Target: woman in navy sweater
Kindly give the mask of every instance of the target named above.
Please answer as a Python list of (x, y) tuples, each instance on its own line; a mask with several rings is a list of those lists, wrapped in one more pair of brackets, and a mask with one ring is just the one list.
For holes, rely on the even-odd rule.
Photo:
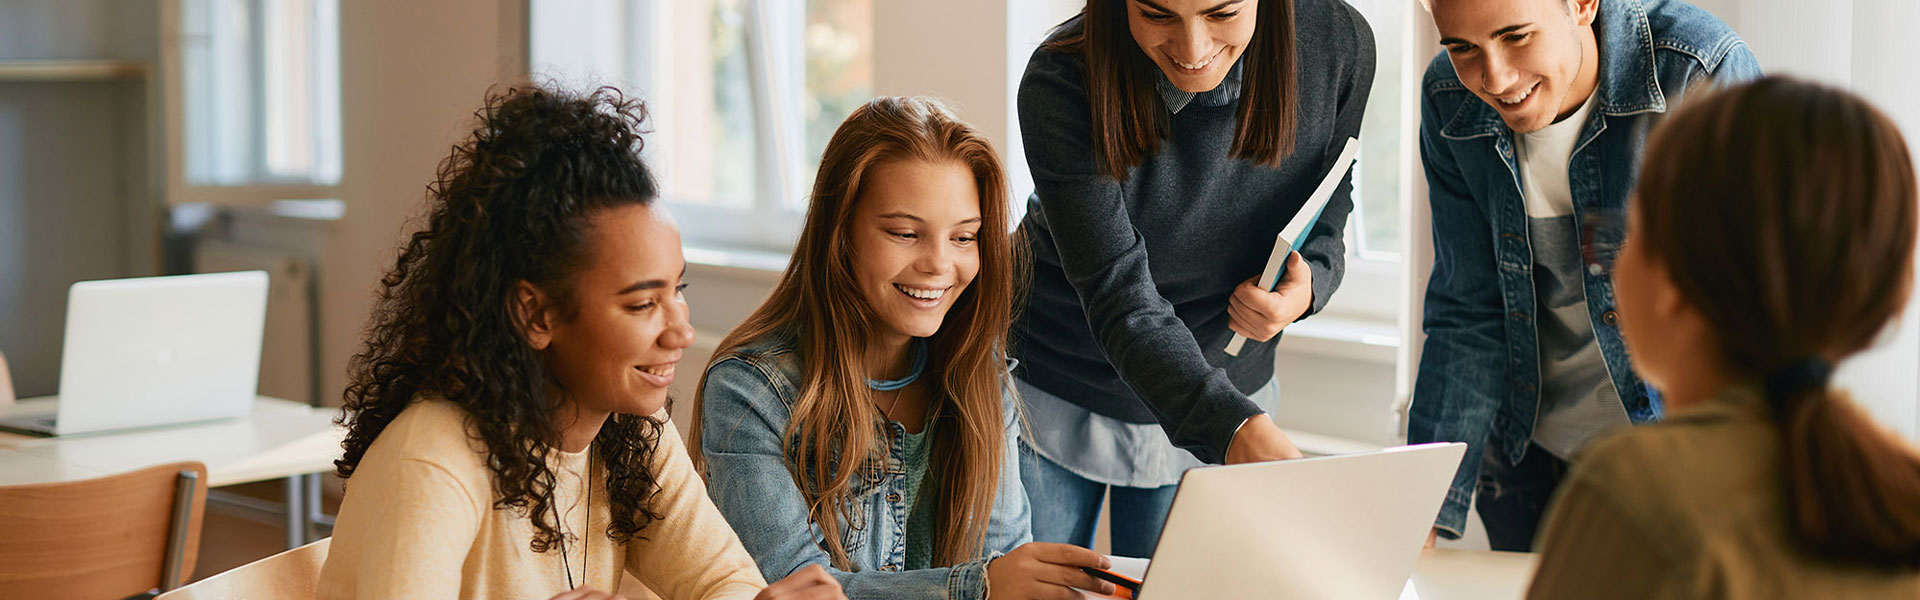
[[(1102, 496), (1111, 488), (1114, 554), (1150, 557), (1181, 472), (1190, 466), (1294, 458), (1300, 453), (1266, 414), (1276, 407), (1272, 341), (1285, 326), (1322, 308), (1342, 279), (1345, 251), (1341, 234), (1352, 205), (1350, 180), (1341, 184), (1275, 291), (1255, 285), (1278, 231), (1298, 212), (1351, 136), (1357, 138), (1375, 69), (1373, 34), (1360, 14), (1340, 0), (1090, 0), (1082, 14), (1059, 26), (1031, 59), (1017, 94), (1020, 123), (1036, 190), (1021, 229), (1031, 247), (1034, 273), (1029, 305), (1014, 327), (1016, 375), (1033, 434), (1023, 449), (1022, 478), (1032, 499), (1035, 540), (1091, 545)], [(1222, 351), (1235, 332), (1254, 340), (1234, 358)]]

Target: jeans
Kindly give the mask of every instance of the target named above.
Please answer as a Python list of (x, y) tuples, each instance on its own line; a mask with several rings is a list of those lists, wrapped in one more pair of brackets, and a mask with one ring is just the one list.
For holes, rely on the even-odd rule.
[(1103, 496), (1109, 495), (1110, 517), (1111, 555), (1151, 558), (1178, 486), (1170, 485), (1154, 488), (1137, 488), (1108, 485), (1082, 478), (1021, 444), (1021, 478), (1030, 500), (1034, 541), (1072, 544), (1092, 548)]
[(1491, 444), (1484, 455), (1478, 483), (1477, 509), (1493, 550), (1523, 552), (1531, 551), (1542, 517), (1567, 469), (1567, 463), (1536, 444), (1529, 444), (1524, 457), (1518, 464), (1510, 464), (1499, 444)]

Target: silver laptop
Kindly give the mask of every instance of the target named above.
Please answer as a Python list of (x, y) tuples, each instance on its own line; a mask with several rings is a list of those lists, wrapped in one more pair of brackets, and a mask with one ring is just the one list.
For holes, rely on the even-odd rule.
[(1229, 598), (1394, 599), (1402, 592), (1465, 450), (1465, 443), (1445, 443), (1397, 447), (1373, 452), (1241, 465), (1196, 468), (1185, 472), (1141, 585), (1139, 597), (1148, 600), (1215, 599)]
[(0, 422), (0, 428), (44, 435), (67, 435), (245, 416), (250, 412), (257, 389), (269, 276), (263, 271), (240, 272), (79, 282), (70, 286), (58, 399), (52, 414), (16, 414)]

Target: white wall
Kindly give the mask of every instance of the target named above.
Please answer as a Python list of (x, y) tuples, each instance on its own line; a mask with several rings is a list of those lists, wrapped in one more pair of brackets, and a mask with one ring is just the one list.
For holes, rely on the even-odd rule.
[[(160, 201), (150, 178), (148, 93), (154, 88), (137, 76), (110, 81), (0, 81), (0, 350), (10, 364), (17, 393), (23, 397), (53, 394), (58, 386), (68, 286), (75, 281), (153, 275), (159, 272)], [(152, 67), (158, 54), (157, 7), (153, 2), (123, 4), (109, 0), (11, 0), (0, 4), (0, 61), (72, 59), (131, 61)]]
[(413, 230), (437, 164), (472, 127), (472, 116), (492, 84), (524, 78), (526, 20), (523, 0), (408, 0), (404, 2), (340, 2), (342, 107), (344, 170), (340, 188), (346, 216), (329, 233), (321, 303), (323, 398), (336, 403), (346, 383), (346, 363), (358, 347), (378, 280), (391, 263), (403, 235)]
[[(1920, 47), (1912, 44), (1913, 27), (1920, 24), (1920, 5), (1909, 0), (1855, 0), (1854, 9), (1852, 88), (1875, 102), (1899, 124), (1912, 150), (1920, 151), (1920, 73), (1914, 66), (1920, 63)], [(1880, 419), (1903, 428), (1909, 439), (1920, 439), (1920, 294), (1915, 294), (1888, 344), (1855, 362), (1842, 376), (1847, 385), (1858, 392)], [(1916, 250), (1916, 266), (1920, 269), (1920, 249)]]
[(963, 118), (984, 132), (1004, 156), (1011, 114), (1005, 109), (1009, 87), (1002, 71), (1006, 62), (1007, 0), (956, 2), (949, 0), (891, 0), (874, 3), (874, 90), (877, 95), (930, 95), (946, 99)]
[(993, 0), (962, 2), (946, 0), (891, 0), (875, 3), (875, 93), (881, 95), (932, 95), (948, 100), (967, 121), (990, 137), (1007, 168), (1016, 216), (1024, 213), (1027, 195), (1033, 190), (1019, 136), (1014, 94), (1029, 57), (1050, 28), (1074, 15), (1085, 3), (1081, 0)]
[[(1920, 4), (1909, 0), (1824, 0), (1815, 3), (1796, 0), (1698, 0), (1696, 4), (1719, 15), (1743, 35), (1768, 73), (1805, 77), (1845, 87), (1875, 103), (1900, 125), (1911, 147), (1920, 150), (1920, 89), (1920, 47), (1912, 43), (1913, 27), (1920, 23)], [(1836, 378), (1884, 424), (1920, 440), (1920, 295), (1914, 296), (1900, 322), (1889, 332), (1887, 341), (1844, 365)]]
[(1016, 221), (1024, 217), (1027, 207), (1027, 201), (1034, 188), (1027, 164), (1017, 121), (1016, 93), (1029, 59), (1052, 28), (1077, 14), (1086, 3), (1082, 0), (1023, 0), (1008, 3), (1007, 53), (1005, 66), (1008, 95), (1005, 99), (1009, 121), (1008, 147), (1003, 154), (1012, 191), (1013, 210), (1011, 215)]

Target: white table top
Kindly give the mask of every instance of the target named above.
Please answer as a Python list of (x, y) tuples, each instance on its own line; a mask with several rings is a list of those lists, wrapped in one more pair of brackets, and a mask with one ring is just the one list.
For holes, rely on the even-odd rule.
[[(1518, 600), (1523, 598), (1536, 564), (1536, 555), (1524, 553), (1445, 549), (1425, 549), (1420, 555), (1399, 600)], [(1146, 561), (1141, 559), (1114, 558), (1115, 571), (1131, 576), (1137, 576), (1146, 570)], [(1114, 598), (1083, 591), (1082, 596), (1089, 599)]]
[[(291, 475), (332, 470), (332, 461), (339, 456), (343, 430), (331, 424), (335, 411), (264, 396), (256, 398), (252, 413), (242, 418), (106, 433), (53, 437), (37, 437), (0, 432), (0, 486), (77, 480), (113, 474), (169, 462), (196, 460), (208, 465), (209, 485), (215, 487), (280, 478)], [(24, 400), (14, 406), (0, 408), (0, 415), (45, 410), (51, 400)]]
[(1401, 600), (1517, 600), (1523, 598), (1537, 563), (1537, 555), (1528, 553), (1441, 549), (1426, 549), (1420, 556)]

